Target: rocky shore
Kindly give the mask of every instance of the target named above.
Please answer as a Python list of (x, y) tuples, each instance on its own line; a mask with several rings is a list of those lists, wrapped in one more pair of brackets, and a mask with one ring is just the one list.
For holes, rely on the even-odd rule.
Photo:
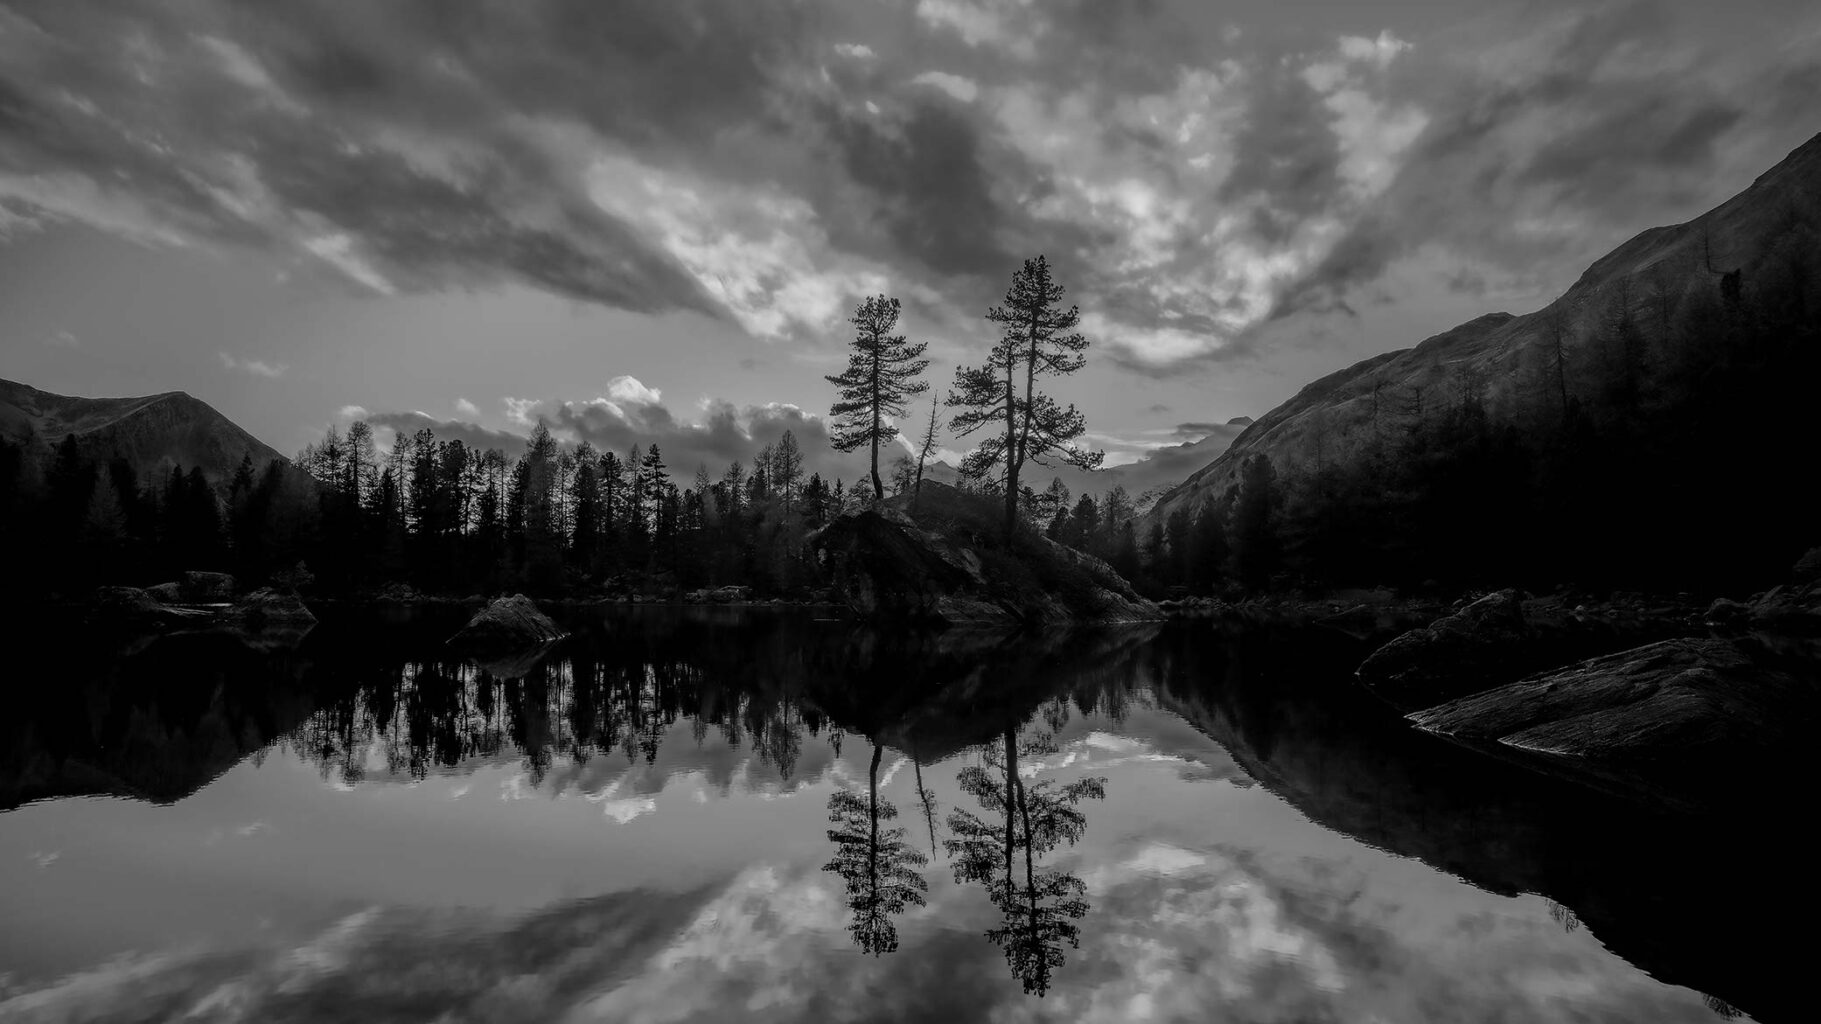
[(1745, 600), (1718, 599), (1696, 613), (1688, 601), (1596, 608), (1502, 590), (1473, 600), (1425, 626), (1405, 632), (1370, 654), (1357, 671), (1362, 685), (1403, 712), (1415, 727), (1476, 750), (1662, 810), (1719, 813), (1756, 780), (1801, 763), (1821, 714), (1821, 549), (1798, 560), (1790, 580)]

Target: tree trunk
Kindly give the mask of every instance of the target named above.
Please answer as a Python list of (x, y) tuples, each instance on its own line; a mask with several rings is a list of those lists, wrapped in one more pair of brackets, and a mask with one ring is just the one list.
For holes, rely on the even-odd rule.
[(883, 488), (878, 465), (878, 453), (880, 430), (880, 383), (881, 367), (878, 347), (881, 343), (878, 334), (873, 335), (873, 356), (871, 382), (872, 383), (871, 476), (875, 493), (875, 503), (883, 501)]
[(1015, 411), (1016, 406), (1012, 367), (1008, 356), (1006, 375), (1006, 456), (1007, 465), (1005, 487), (1005, 536), (1008, 540), (1015, 534), (1017, 514), (1017, 480), (1019, 468)]
[(868, 895), (873, 911), (877, 913), (879, 900), (879, 846), (878, 773), (883, 749), (875, 740), (869, 775), (869, 804), (870, 830), (868, 864)]
[(1005, 870), (1006, 883), (1009, 890), (1013, 883), (1013, 860), (1015, 847), (1014, 830), (1014, 787), (1018, 781), (1016, 758), (1016, 743), (1014, 731), (1008, 728), (1002, 733), (1005, 751), (1005, 769), (1007, 777), (1006, 801)]

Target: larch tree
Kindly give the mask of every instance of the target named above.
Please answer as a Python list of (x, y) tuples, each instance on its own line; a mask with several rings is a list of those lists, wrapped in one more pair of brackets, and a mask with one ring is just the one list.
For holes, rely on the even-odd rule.
[(856, 309), (849, 322), (857, 329), (846, 371), (824, 378), (837, 387), (839, 396), (830, 411), (835, 422), (830, 444), (844, 453), (868, 446), (875, 501), (884, 499), (884, 485), (879, 469), (879, 447), (895, 440), (899, 432), (892, 418), (904, 416), (904, 401), (929, 389), (927, 383), (917, 379), (928, 366), (928, 360), (921, 358), (927, 343), (909, 343), (903, 334), (893, 334), (902, 310), (897, 298), (874, 296), (866, 298)]
[(990, 309), (985, 317), (1001, 328), (1001, 337), (981, 367), (958, 367), (945, 404), (956, 410), (949, 427), (958, 436), (968, 436), (984, 427), (1003, 427), (1003, 433), (991, 433), (963, 460), (963, 473), (980, 480), (1002, 465), (1006, 535), (1015, 531), (1018, 514), (1020, 470), (1028, 461), (1047, 466), (1052, 457), (1087, 471), (1099, 467), (1105, 454), (1075, 444), (1085, 431), (1084, 417), (1072, 404), (1065, 407), (1037, 389), (1040, 377), (1072, 375), (1085, 365), (1086, 338), (1075, 329), (1080, 323), (1079, 307), (1061, 308), (1064, 288), (1054, 280), (1045, 256), (1026, 260), (1014, 277), (1003, 304)]

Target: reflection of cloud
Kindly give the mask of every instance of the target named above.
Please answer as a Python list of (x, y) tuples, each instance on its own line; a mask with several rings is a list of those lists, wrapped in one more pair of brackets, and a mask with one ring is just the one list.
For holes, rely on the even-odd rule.
[(623, 776), (597, 792), (582, 794), (585, 799), (600, 806), (605, 816), (621, 824), (627, 823), (638, 817), (656, 811), (656, 799), (650, 796), (621, 797), (617, 795), (627, 779)]
[(631, 1021), (969, 1020), (1127, 1022), (1221, 1019), (1244, 1021), (1375, 1020), (1436, 1024), (1494, 1017), (1509, 1024), (1547, 1024), (1566, 1019), (1637, 1019), (1679, 1024), (1712, 1019), (1699, 994), (1657, 983), (1581, 935), (1563, 932), (1540, 899), (1505, 900), (1438, 878), (1447, 891), (1411, 891), (1386, 884), (1350, 857), (1278, 856), (1144, 840), (1075, 848), (1063, 864), (1088, 883), (1093, 909), (1082, 921), (1082, 943), (1043, 1000), (1025, 997), (981, 932), (993, 913), (975, 888), (950, 884), (945, 871), (931, 869), (930, 905), (905, 915), (900, 952), (881, 958), (855, 955), (843, 930), (847, 914), (837, 881), (806, 865), (758, 864), (696, 893), (644, 891), (563, 903), (522, 916), (399, 908), (363, 910), (308, 938), (238, 949), (121, 960), (0, 1001), (0, 1018), (36, 1024), (80, 1019), (333, 1020), (412, 1019)]
[(46, 868), (57, 861), (61, 855), (59, 851), (33, 851), (27, 855), (27, 859), (31, 861), (36, 867), (41, 869)]

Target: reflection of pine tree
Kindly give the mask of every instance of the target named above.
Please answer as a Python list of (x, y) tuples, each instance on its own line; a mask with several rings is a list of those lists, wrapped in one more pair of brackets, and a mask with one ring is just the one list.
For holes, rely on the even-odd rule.
[(1104, 799), (1105, 779), (1090, 778), (1059, 786), (1053, 779), (1027, 784), (1017, 768), (1020, 755), (1048, 753), (1055, 749), (1047, 735), (1020, 745), (1013, 730), (1005, 731), (1002, 749), (983, 748), (983, 764), (964, 767), (958, 775), (959, 785), (1002, 825), (958, 808), (950, 813), (948, 824), (953, 837), (944, 841), (958, 881), (981, 883), (1003, 916), (1002, 925), (988, 930), (987, 938), (1004, 951), (1009, 967), (1028, 993), (1045, 994), (1054, 971), (1063, 964), (1062, 943), (1079, 948), (1079, 928), (1073, 923), (1088, 912), (1085, 886), (1078, 878), (1059, 871), (1038, 868), (1037, 860), (1065, 842), (1072, 846), (1085, 832), (1085, 817), (1077, 806), (1083, 799)]
[(895, 820), (898, 811), (892, 803), (878, 800), (878, 773), (882, 750), (875, 742), (869, 777), (869, 794), (866, 800), (847, 790), (836, 791), (829, 799), (830, 822), (835, 825), (826, 834), (837, 847), (835, 856), (823, 869), (839, 874), (846, 883), (847, 904), (853, 916), (848, 929), (863, 952), (878, 955), (898, 949), (898, 936), (892, 917), (913, 905), (924, 906), (927, 882), (918, 871), (928, 859), (905, 842), (905, 830), (900, 827), (881, 828), (881, 822)]

